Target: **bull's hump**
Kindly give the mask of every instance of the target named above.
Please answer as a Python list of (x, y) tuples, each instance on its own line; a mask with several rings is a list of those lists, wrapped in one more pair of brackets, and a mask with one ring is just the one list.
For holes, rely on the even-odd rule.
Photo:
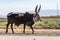
[(24, 14), (20, 13), (19, 16), (24, 16)]

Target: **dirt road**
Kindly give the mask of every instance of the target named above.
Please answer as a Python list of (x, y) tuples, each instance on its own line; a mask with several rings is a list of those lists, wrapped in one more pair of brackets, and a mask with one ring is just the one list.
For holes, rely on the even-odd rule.
[(9, 29), (7, 34), (5, 33), (5, 29), (0, 29), (0, 35), (4, 36), (4, 35), (9, 36), (13, 35), (11, 36), (60, 36), (60, 29), (34, 29), (35, 31), (33, 35), (31, 29), (27, 29), (25, 30), (26, 32), (27, 33), (23, 34), (23, 29), (14, 29), (14, 32), (16, 33), (12, 34), (11, 29)]
[(0, 36), (0, 40), (60, 40), (60, 37), (56, 36)]
[(35, 30), (35, 34), (30, 33), (32, 32), (31, 29), (27, 29), (25, 30), (26, 32), (27, 33), (23, 34), (23, 29), (14, 29), (14, 33), (15, 32), (13, 35), (10, 28), (9, 31), (6, 35), (5, 30), (6, 29), (0, 29), (0, 40), (60, 40), (60, 29), (33, 29)]

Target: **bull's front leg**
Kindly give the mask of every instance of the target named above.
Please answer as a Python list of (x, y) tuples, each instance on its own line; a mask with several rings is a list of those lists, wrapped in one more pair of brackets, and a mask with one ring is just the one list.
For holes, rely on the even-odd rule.
[(13, 23), (11, 23), (11, 27), (12, 33), (14, 33), (13, 28)]
[(34, 30), (31, 24), (30, 26), (32, 30), (32, 34), (34, 34)]
[(25, 23), (24, 26), (23, 32), (25, 35)]

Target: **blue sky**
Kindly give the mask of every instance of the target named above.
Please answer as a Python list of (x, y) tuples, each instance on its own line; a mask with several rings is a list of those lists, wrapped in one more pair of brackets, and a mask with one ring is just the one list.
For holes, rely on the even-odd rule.
[(10, 12), (12, 11), (13, 12), (20, 12), (33, 11), (35, 10), (35, 6), (38, 4), (38, 5), (41, 4), (41, 10), (56, 10), (57, 9), (56, 5), (57, 7), (57, 2), (58, 4), (58, 9), (60, 10), (60, 6), (59, 3), (60, 5), (60, 0), (0, 0), (0, 15), (6, 15)]

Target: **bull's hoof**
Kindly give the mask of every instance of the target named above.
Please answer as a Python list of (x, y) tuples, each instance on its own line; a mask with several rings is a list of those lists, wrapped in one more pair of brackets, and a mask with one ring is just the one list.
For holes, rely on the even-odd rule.
[(25, 34), (24, 30), (23, 33), (24, 34)]
[(34, 34), (34, 32), (31, 33)]
[(7, 35), (7, 32), (6, 33)]
[(5, 33), (7, 34), (7, 30)]
[(13, 34), (15, 33), (13, 32), (12, 32)]
[(22, 33), (25, 34), (25, 32)]

